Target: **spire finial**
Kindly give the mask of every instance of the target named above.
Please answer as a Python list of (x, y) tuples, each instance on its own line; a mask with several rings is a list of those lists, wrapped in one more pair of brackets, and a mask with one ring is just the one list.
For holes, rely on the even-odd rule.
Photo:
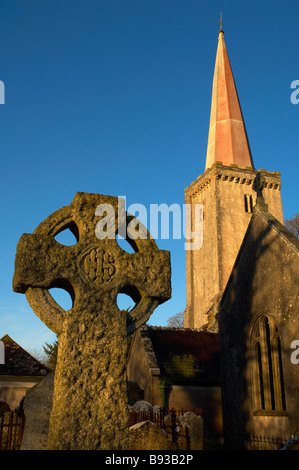
[(220, 12), (220, 21), (217, 21), (218, 24), (219, 22), (220, 27), (219, 32), (223, 32), (223, 28), (222, 27), (224, 23), (223, 24), (222, 17), (222, 12)]

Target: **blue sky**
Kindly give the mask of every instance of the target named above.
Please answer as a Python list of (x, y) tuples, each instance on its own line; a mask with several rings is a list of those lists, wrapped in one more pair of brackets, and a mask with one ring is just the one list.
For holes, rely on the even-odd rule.
[[(223, 14), (225, 38), (245, 120), (255, 167), (281, 172), (284, 215), (286, 219), (298, 212), (298, 134), (299, 106), (291, 103), (291, 82), (299, 79), (298, 54), (298, 26), (299, 4), (297, 0), (255, 1), (141, 0), (0, 0), (0, 79), (5, 85), (5, 104), (0, 105), (1, 206), (0, 337), (7, 333), (25, 349), (38, 350), (44, 343), (53, 341), (55, 337), (34, 314), (23, 295), (12, 292), (12, 282), (16, 244), (23, 233), (32, 233), (38, 224), (60, 207), (70, 204), (77, 191), (126, 196), (128, 205), (139, 203), (149, 208), (150, 204), (184, 204), (184, 189), (204, 171), (208, 131), (213, 73), (216, 53), (220, 10)], [(165, 325), (168, 318), (185, 308), (185, 261), (184, 240), (156, 240), (159, 248), (171, 250), (173, 298), (158, 308), (150, 319), (149, 324)]]

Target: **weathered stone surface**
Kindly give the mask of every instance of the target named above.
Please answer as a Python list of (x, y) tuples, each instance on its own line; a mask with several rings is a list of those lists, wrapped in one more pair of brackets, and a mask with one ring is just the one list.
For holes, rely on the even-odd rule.
[[(118, 198), (95, 194), (77, 193), (71, 205), (58, 210), (41, 223), (32, 234), (24, 234), (19, 241), (16, 254), (13, 287), (16, 292), (25, 292), (29, 304), (44, 323), (58, 335), (58, 357), (55, 375), (53, 405), (50, 421), (49, 449), (126, 449), (128, 440), (128, 426), (126, 372), (127, 333), (131, 332), (146, 321), (158, 304), (171, 297), (169, 253), (158, 249), (155, 242), (147, 232), (147, 239), (128, 240), (135, 249), (135, 253), (128, 253), (120, 248), (115, 238), (98, 238), (95, 227), (102, 219), (96, 212), (98, 206), (103, 204), (114, 209), (113, 227), (117, 233), (119, 216), (131, 221), (134, 217), (118, 212)], [(67, 313), (54, 300), (47, 290), (52, 287), (62, 287), (69, 292), (73, 300), (73, 306)], [(119, 292), (128, 293), (136, 303), (135, 308), (127, 314), (119, 310), (116, 301)], [(76, 235), (77, 243), (72, 246), (61, 245), (54, 238), (58, 233), (68, 228)]]
[(169, 415), (165, 416), (164, 421), (165, 426), (168, 437), (170, 438), (175, 430), (175, 432), (177, 449), (182, 450), (203, 450), (203, 442), (204, 422), (202, 418), (194, 413), (189, 411), (182, 416), (177, 416)]
[(153, 410), (153, 406), (148, 402), (144, 400), (140, 400), (136, 402), (135, 402), (133, 406), (132, 405), (132, 409), (140, 411), (152, 412)]
[(134, 425), (129, 428), (129, 450), (176, 450), (176, 446), (173, 442), (169, 440), (165, 431), (161, 428), (153, 423), (149, 421), (144, 421)]
[(47, 450), (49, 427), (49, 422), (52, 406), (52, 402), (54, 383), (54, 371), (45, 377), (41, 382), (28, 390), (24, 400), (23, 408), (25, 415), (25, 425), (22, 443), (21, 450)]
[[(179, 417), (178, 418), (178, 427), (182, 427), (183, 431), (186, 426), (189, 428), (188, 442), (187, 445), (188, 450), (202, 450), (203, 448), (204, 421), (201, 417), (190, 411)], [(179, 438), (179, 449), (186, 449), (185, 444), (186, 446), (186, 439)]]

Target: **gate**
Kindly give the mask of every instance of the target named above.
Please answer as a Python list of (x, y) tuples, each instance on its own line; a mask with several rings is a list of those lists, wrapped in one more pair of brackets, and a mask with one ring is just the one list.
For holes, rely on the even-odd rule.
[(23, 434), (25, 422), (25, 417), (23, 412), (14, 411), (6, 412), (2, 411), (0, 414), (0, 450), (20, 450)]

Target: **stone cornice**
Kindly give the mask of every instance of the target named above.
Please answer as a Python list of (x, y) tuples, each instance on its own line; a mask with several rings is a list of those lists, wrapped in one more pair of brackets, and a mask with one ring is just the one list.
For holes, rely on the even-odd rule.
[(214, 180), (220, 180), (232, 182), (240, 184), (252, 185), (258, 171), (265, 177), (265, 188), (281, 190), (281, 179), (280, 181), (281, 174), (278, 172), (270, 172), (266, 170), (256, 170), (250, 167), (241, 168), (234, 164), (227, 166), (224, 165), (220, 162), (215, 162), (212, 167), (207, 169), (204, 173), (198, 176), (197, 180), (192, 182), (185, 190), (185, 197), (191, 197), (205, 190)]

